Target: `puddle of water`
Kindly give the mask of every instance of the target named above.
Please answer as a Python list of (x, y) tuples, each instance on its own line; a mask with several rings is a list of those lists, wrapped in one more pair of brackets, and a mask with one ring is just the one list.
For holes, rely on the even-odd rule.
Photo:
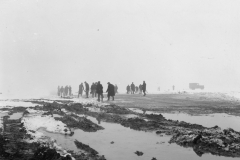
[[(191, 148), (184, 148), (179, 146), (175, 144), (168, 144), (170, 137), (166, 136), (161, 137), (155, 134), (150, 132), (136, 131), (122, 126), (118, 124), (102, 122), (99, 124), (106, 129), (96, 132), (85, 132), (81, 130), (77, 129), (72, 137), (59, 134), (50, 133), (43, 130), (39, 130), (44, 134), (57, 140), (57, 143), (64, 148), (67, 149), (78, 151), (74, 143), (75, 138), (79, 141), (88, 145), (99, 152), (100, 155), (105, 155), (106, 159), (113, 160), (131, 160), (135, 159), (144, 160), (151, 159), (154, 157), (158, 159), (171, 160), (184, 160), (188, 159), (195, 160), (206, 160), (213, 159), (211, 160), (227, 159), (231, 158), (214, 156), (205, 153), (202, 157), (198, 157)], [(143, 156), (138, 156), (133, 152), (140, 151), (144, 152)], [(99, 122), (95, 118), (87, 117), (95, 123)], [(111, 144), (112, 140), (115, 143)]]
[[(167, 119), (182, 121), (194, 124), (199, 124), (206, 127), (213, 127), (217, 125), (218, 126), (222, 128), (220, 129), (224, 129), (231, 128), (237, 131), (240, 131), (240, 117), (238, 116), (234, 116), (223, 113), (221, 114), (217, 114), (199, 115), (191, 115), (183, 113), (160, 113), (152, 111), (146, 111), (145, 114), (161, 114)], [(130, 110), (135, 112), (138, 113), (144, 113), (141, 109), (133, 108), (129, 108)]]
[(202, 125), (206, 127), (213, 127), (216, 125), (220, 127), (223, 129), (231, 128), (237, 131), (240, 131), (240, 117), (236, 116), (232, 116), (227, 114), (215, 114), (205, 115), (193, 116), (186, 114), (182, 113), (174, 114), (166, 113), (161, 114), (167, 119), (169, 119), (183, 121), (190, 123), (194, 123)]
[(8, 115), (8, 112), (0, 112), (0, 118), (1, 118), (6, 115)]
[(17, 112), (19, 113), (13, 113), (12, 115), (8, 115), (10, 116), (9, 119), (18, 119), (22, 117), (23, 113), (21, 112)]

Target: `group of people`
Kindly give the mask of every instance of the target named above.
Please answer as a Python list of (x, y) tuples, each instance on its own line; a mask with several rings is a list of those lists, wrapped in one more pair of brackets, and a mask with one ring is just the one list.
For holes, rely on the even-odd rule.
[(66, 87), (61, 86), (63, 87), (58, 86), (58, 96), (64, 97), (69, 96), (73, 95), (72, 94), (72, 89), (70, 85), (68, 86), (64, 86)]
[(137, 93), (142, 94), (143, 91), (145, 97), (146, 95), (146, 84), (144, 80), (142, 85), (141, 83), (139, 86), (135, 86), (133, 82), (132, 83), (132, 84), (127, 86), (126, 88), (127, 92), (127, 94), (131, 93), (132, 94)]
[[(84, 91), (86, 95), (86, 98), (89, 98), (89, 90), (92, 97), (92, 98), (97, 97), (98, 99), (96, 100), (100, 101), (100, 98), (102, 102), (103, 100), (103, 87), (100, 81), (94, 83), (94, 81), (91, 86), (90, 88), (89, 85), (85, 80), (84, 85), (82, 82), (79, 86), (78, 94), (78, 98), (80, 94), (82, 97)], [(146, 84), (144, 80), (142, 85), (141, 83), (139, 86), (139, 87), (134, 85), (133, 81), (130, 87), (130, 85), (127, 86), (127, 94), (131, 93), (132, 94), (137, 93), (141, 94), (143, 92), (145, 97), (146, 93)], [(108, 99), (109, 101), (111, 96), (113, 101), (116, 93), (118, 93), (118, 87), (116, 84), (115, 86), (109, 82), (107, 83), (108, 87), (106, 91)], [(72, 89), (70, 85), (68, 86), (63, 87), (58, 86), (58, 96), (64, 97), (73, 95), (72, 94)]]
[[(103, 102), (103, 87), (101, 83), (100, 82), (100, 81), (94, 83), (94, 81), (91, 86), (90, 88), (89, 85), (85, 80), (84, 85), (85, 83), (85, 89), (83, 83), (82, 83), (79, 85), (78, 98), (80, 94), (82, 96), (84, 90), (86, 94), (86, 98), (89, 98), (89, 90), (92, 97), (93, 98), (98, 96), (98, 101), (100, 101), (100, 97)], [(115, 93), (118, 93), (118, 88), (116, 84), (115, 86), (109, 82), (108, 83), (107, 82), (108, 86), (106, 93), (107, 91), (108, 93), (108, 100), (109, 100), (111, 96), (113, 101), (114, 99)]]

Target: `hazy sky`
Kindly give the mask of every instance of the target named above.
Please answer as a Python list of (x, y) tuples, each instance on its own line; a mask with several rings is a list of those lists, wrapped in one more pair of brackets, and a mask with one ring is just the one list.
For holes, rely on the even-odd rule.
[(155, 91), (159, 85), (162, 89), (168, 89), (174, 84), (177, 89), (187, 88), (189, 82), (197, 82), (204, 85), (206, 89), (229, 90), (240, 90), (240, 0), (234, 0), (149, 0), (50, 0), (0, 0), (0, 92), (7, 94), (23, 94), (48, 93), (56, 90), (58, 85), (72, 85), (73, 91), (77, 91), (79, 83), (86, 81), (92, 83), (100, 80), (104, 85), (104, 91), (108, 81), (118, 85), (120, 91), (125, 91), (126, 85), (132, 82), (139, 85), (145, 79), (148, 92)]

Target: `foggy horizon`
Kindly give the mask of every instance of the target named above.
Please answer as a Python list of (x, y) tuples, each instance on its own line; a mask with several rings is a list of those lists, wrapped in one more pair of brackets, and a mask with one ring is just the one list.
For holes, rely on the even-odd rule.
[(118, 85), (119, 92), (125, 92), (127, 85), (133, 83), (139, 85), (146, 80), (148, 92), (157, 92), (158, 86), (163, 91), (171, 89), (173, 84), (176, 90), (187, 90), (189, 83), (198, 83), (205, 86), (204, 91), (240, 91), (240, 73), (239, 68), (240, 52), (240, 20), (240, 1), (215, 0), (211, 1), (201, 0), (193, 1), (189, 0), (179, 1), (175, 0), (165, 1), (126, 1), (107, 0), (99, 1), (86, 0), (80, 1), (66, 1), (58, 0), (48, 1), (44, 0), (8, 1), (2, 0), (0, 4), (0, 58), (0, 92), (4, 95), (48, 95), (57, 91), (58, 86), (72, 85), (74, 95), (78, 90), (78, 85), (86, 80), (90, 85), (94, 82), (101, 81), (106, 92), (108, 82)]

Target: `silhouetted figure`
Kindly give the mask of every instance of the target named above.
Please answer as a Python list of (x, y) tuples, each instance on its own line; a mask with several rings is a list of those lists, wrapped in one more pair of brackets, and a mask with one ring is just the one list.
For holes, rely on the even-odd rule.
[(108, 102), (110, 99), (111, 96), (113, 101), (114, 99), (115, 93), (114, 88), (114, 84), (113, 86), (110, 82), (106, 83), (108, 84), (108, 87), (106, 92), (108, 92), (107, 97), (108, 95)]
[(82, 97), (82, 93), (84, 89), (83, 83), (82, 82), (79, 86), (78, 98), (80, 94)]
[(100, 101), (100, 95), (101, 97), (101, 101), (103, 101), (103, 87), (101, 83), (100, 82), (99, 80), (96, 88), (96, 92), (98, 95), (98, 101)]
[(135, 91), (137, 94), (138, 90), (138, 86), (135, 86)]
[(65, 96), (69, 95), (68, 94), (68, 86), (65, 86)]
[(145, 94), (146, 90), (146, 85), (145, 81), (143, 81), (142, 88), (142, 90), (144, 94), (143, 96), (146, 96), (146, 92)]
[(115, 94), (118, 93), (118, 86), (115, 84), (114, 88)]
[(60, 86), (58, 86), (58, 92), (57, 93), (59, 97), (60, 95)]
[(94, 92), (95, 96), (96, 98), (97, 96), (97, 86), (98, 82), (95, 82), (95, 94)]
[(64, 93), (64, 87), (62, 86), (60, 90), (61, 99), (63, 97)]
[(134, 94), (135, 90), (135, 86), (132, 81), (131, 88), (131, 94)]
[(173, 84), (172, 88), (173, 86), (173, 92), (175, 88), (175, 87)]
[(140, 83), (139, 88), (139, 94), (142, 94), (142, 85)]
[(96, 87), (95, 83), (92, 83), (91, 88), (92, 99), (93, 98), (94, 98), (96, 91)]
[(69, 86), (69, 96), (73, 95), (72, 94), (72, 89), (70, 85)]
[(86, 98), (88, 98), (89, 90), (89, 85), (85, 80), (84, 84), (85, 82), (85, 86)]
[(130, 92), (130, 86), (128, 85), (126, 89), (127, 89), (127, 94), (131, 93)]

